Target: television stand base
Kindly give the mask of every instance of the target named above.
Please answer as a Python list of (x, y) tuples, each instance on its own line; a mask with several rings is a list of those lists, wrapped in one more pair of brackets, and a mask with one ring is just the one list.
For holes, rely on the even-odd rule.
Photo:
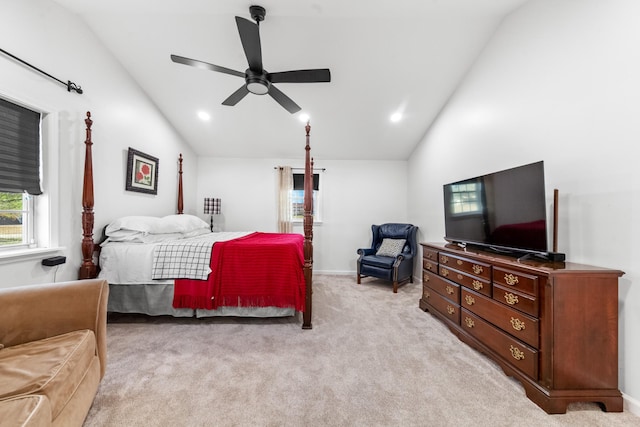
[(556, 252), (548, 252), (544, 253), (527, 253), (516, 260), (521, 261), (528, 259), (534, 258), (541, 259), (545, 261), (554, 262), (565, 262), (565, 254)]

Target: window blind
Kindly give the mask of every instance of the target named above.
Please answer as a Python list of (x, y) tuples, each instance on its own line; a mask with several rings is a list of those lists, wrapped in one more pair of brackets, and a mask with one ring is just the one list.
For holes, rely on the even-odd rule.
[(38, 195), (42, 194), (40, 179), (40, 114), (2, 99), (0, 99), (0, 192), (21, 193), (25, 191), (33, 195)]
[[(295, 173), (293, 175), (294, 186), (294, 190), (304, 190), (304, 175), (305, 174)], [(319, 174), (314, 173), (313, 176), (313, 190), (318, 191), (319, 189)]]

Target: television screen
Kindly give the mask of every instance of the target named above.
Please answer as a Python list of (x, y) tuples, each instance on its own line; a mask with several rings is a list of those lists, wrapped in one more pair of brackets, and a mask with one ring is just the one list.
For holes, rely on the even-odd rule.
[(482, 245), (495, 250), (516, 251), (547, 252), (546, 205), (543, 161), (538, 162), (509, 169), (444, 185), (445, 227), (447, 241), (458, 243)]

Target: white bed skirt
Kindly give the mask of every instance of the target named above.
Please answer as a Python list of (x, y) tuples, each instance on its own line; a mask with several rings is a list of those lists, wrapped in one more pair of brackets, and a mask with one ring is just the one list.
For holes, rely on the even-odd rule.
[(295, 310), (291, 308), (267, 307), (221, 307), (215, 310), (175, 308), (172, 306), (173, 296), (173, 283), (155, 283), (150, 285), (138, 284), (129, 284), (125, 285), (109, 284), (109, 291), (108, 312), (117, 313), (131, 313), (155, 316), (167, 315), (175, 317), (206, 317), (225, 316), (248, 317), (283, 317), (295, 315)]

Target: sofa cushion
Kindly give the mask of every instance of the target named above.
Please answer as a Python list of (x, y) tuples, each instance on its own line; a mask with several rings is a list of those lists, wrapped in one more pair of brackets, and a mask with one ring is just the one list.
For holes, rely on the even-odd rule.
[(96, 342), (94, 333), (89, 330), (80, 330), (36, 341), (5, 348), (0, 351), (0, 399), (5, 399), (11, 396), (17, 396), (35, 394), (41, 394), (47, 397), (51, 406), (51, 418), (55, 419), (71, 398), (84, 377), (96, 355)]
[(4, 400), (0, 400), (0, 425), (5, 425), (4, 422), (8, 422), (11, 426), (38, 427), (51, 425), (51, 411), (48, 399), (42, 395), (30, 395)]

